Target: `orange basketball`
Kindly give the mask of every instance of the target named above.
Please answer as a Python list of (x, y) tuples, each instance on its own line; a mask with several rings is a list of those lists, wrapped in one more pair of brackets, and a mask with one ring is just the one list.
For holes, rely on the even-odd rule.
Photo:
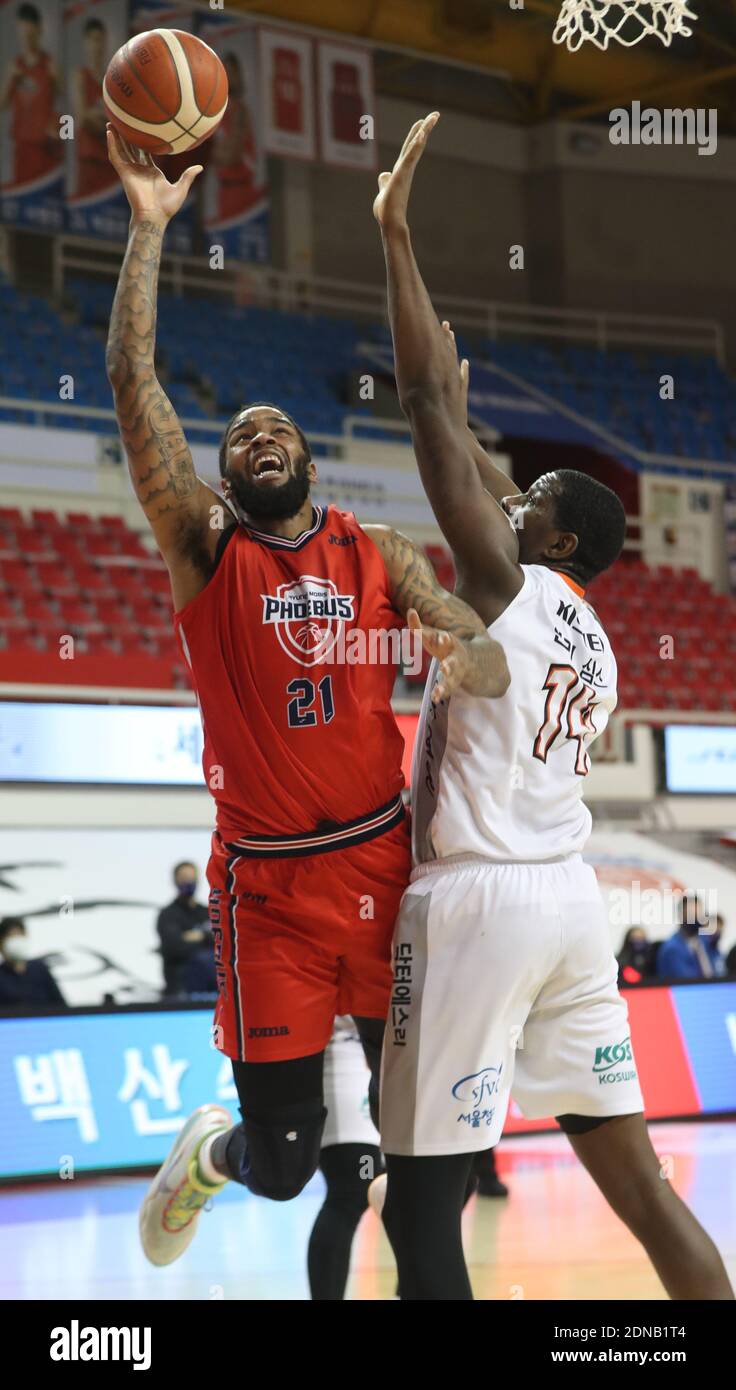
[(135, 146), (154, 154), (177, 154), (196, 147), (213, 133), (224, 115), (228, 98), (228, 83), (224, 66), (215, 52), (197, 37), (175, 29), (155, 29), (133, 37), (114, 54), (106, 71), (103, 86), (104, 101), (111, 122), (123, 137)]

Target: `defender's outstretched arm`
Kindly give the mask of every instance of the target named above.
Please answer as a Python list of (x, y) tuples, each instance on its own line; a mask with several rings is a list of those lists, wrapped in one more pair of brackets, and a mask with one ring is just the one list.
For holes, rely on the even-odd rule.
[(476, 592), (486, 588), (507, 601), (516, 594), (524, 581), (518, 563), (518, 538), (508, 517), (481, 482), (475, 456), (477, 443), (467, 427), (465, 393), (452, 337), (441, 326), (423, 282), (413, 252), (407, 218), (408, 200), (413, 174), (438, 113), (411, 128), (392, 173), (381, 173), (374, 212), (381, 228), (387, 271), (389, 315), (394, 345), (397, 386), (401, 405), (409, 420), (420, 473), (437, 521), (453, 552), (460, 577)]

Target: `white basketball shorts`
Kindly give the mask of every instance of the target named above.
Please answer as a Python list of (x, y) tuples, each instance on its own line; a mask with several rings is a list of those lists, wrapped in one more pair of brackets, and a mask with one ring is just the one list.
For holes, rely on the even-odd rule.
[(495, 1145), (501, 1134), (511, 1093), (527, 1118), (570, 1114), (599, 1117), (641, 1112), (644, 1108), (629, 1036), (627, 1005), (617, 989), (617, 969), (603, 903), (593, 869), (575, 855), (542, 864), (498, 864), (471, 858), (425, 864), (415, 869), (402, 901), (394, 938), (394, 983), (383, 1052), (381, 1096), (381, 1146), (384, 1152), (401, 1155), (429, 1155), (482, 1150)]
[(325, 1051), (323, 1082), (324, 1104), (328, 1112), (321, 1142), (323, 1148), (339, 1144), (357, 1143), (378, 1146), (379, 1138), (370, 1116), (368, 1093), (370, 1073), (359, 1037), (352, 1020), (339, 1018), (336, 1022), (332, 1037)]

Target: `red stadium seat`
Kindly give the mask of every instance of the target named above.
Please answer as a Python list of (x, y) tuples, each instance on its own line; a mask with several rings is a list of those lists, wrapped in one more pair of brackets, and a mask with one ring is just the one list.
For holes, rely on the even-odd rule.
[(15, 628), (9, 625), (5, 630), (8, 648), (26, 651), (38, 651), (44, 648), (44, 639), (35, 635), (27, 628)]
[(121, 554), (121, 543), (117, 536), (111, 534), (88, 535), (85, 540), (85, 550), (88, 556), (101, 557)]
[(46, 619), (50, 619), (58, 623), (59, 619), (59, 614), (55, 607), (46, 598), (24, 595), (22, 599), (23, 613), (28, 621), (34, 622)]
[(36, 591), (40, 588), (38, 575), (32, 568), (26, 565), (19, 559), (0, 561), (0, 570), (6, 586), (19, 592)]
[(139, 538), (134, 533), (130, 532), (121, 536), (119, 542), (119, 554), (129, 556), (135, 558), (150, 558), (151, 552), (146, 549)]
[(92, 616), (87, 606), (77, 600), (66, 600), (61, 606), (60, 620), (67, 625), (79, 626), (83, 626), (93, 621)]

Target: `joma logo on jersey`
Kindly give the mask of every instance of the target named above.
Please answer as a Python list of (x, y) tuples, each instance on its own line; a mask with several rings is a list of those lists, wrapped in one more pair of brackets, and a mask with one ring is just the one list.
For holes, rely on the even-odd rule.
[(594, 1073), (603, 1072), (620, 1063), (633, 1060), (629, 1036), (619, 1043), (597, 1048), (595, 1056)]
[(262, 594), (263, 608), (263, 624), (274, 624), (279, 643), (287, 654), (302, 666), (312, 666), (322, 662), (335, 645), (343, 623), (354, 618), (354, 595), (340, 594), (332, 581), (308, 575), (278, 586), (275, 594)]

